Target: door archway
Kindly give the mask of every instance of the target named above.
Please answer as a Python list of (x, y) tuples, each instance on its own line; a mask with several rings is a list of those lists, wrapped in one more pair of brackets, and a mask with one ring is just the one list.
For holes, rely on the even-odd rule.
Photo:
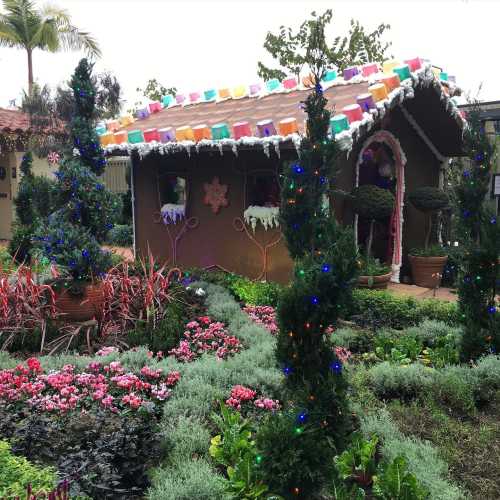
[[(360, 169), (367, 152), (374, 143), (380, 143), (386, 145), (390, 150), (392, 154), (394, 162), (395, 179), (396, 183), (395, 188), (395, 207), (389, 230), (392, 238), (392, 260), (391, 264), (392, 274), (391, 281), (399, 284), (400, 278), (400, 272), (402, 261), (402, 243), (403, 221), (404, 196), (405, 192), (405, 167), (407, 159), (401, 147), (399, 140), (391, 133), (385, 130), (375, 132), (364, 143), (359, 154), (356, 164), (356, 172), (355, 187), (359, 187), (360, 177)], [(355, 214), (355, 232), (356, 244), (358, 244), (358, 216)]]

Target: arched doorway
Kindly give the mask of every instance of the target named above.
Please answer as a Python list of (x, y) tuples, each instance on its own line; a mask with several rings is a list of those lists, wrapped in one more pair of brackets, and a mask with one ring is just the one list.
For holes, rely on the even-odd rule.
[[(396, 202), (394, 212), (386, 224), (382, 225), (382, 230), (375, 248), (375, 256), (386, 262), (390, 262), (392, 270), (392, 276), (391, 281), (398, 282), (402, 260), (402, 240), (404, 193), (405, 188), (404, 175), (404, 169), (406, 162), (406, 157), (399, 142), (394, 135), (387, 131), (383, 130), (375, 133), (366, 140), (360, 152), (356, 165), (356, 187), (365, 184), (374, 184), (382, 188), (391, 190), (395, 196)], [(366, 230), (355, 215), (355, 230), (356, 242), (363, 238)]]

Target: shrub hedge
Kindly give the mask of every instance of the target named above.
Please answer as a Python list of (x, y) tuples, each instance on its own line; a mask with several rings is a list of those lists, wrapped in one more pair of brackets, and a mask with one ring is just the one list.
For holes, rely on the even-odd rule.
[(399, 329), (417, 325), (426, 319), (441, 321), (450, 325), (458, 324), (459, 318), (458, 308), (455, 303), (432, 299), (417, 300), (411, 297), (403, 297), (394, 295), (386, 291), (355, 289), (353, 293), (353, 300), (350, 310), (344, 313), (344, 317), (365, 320), (369, 323), (374, 322), (378, 328), (384, 326)]

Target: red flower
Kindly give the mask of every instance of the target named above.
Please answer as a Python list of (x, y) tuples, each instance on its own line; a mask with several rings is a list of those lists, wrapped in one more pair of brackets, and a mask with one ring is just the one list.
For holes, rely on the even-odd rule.
[(32, 357), (27, 360), (26, 363), (31, 371), (36, 373), (40, 373), (43, 371), (41, 367), (41, 365), (38, 359)]

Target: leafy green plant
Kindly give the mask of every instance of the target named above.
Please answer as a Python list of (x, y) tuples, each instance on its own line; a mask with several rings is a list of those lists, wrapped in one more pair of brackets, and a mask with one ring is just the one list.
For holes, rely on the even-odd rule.
[(124, 225), (115, 225), (109, 232), (107, 236), (107, 242), (111, 245), (124, 247), (128, 247), (132, 245), (133, 241), (133, 235), (132, 226), (122, 224)]
[(437, 368), (441, 368), (447, 365), (459, 364), (459, 349), (457, 345), (455, 336), (451, 333), (435, 339), (432, 347), (428, 347), (423, 350), (423, 362), (431, 365)]
[(361, 258), (360, 274), (363, 276), (378, 276), (386, 274), (390, 272), (391, 268), (387, 265), (381, 263), (379, 259), (376, 259), (372, 257)]
[(62, 417), (40, 414), (8, 413), (13, 425), (5, 426), (1, 429), (2, 433), (11, 439), (14, 452), (21, 454), (29, 460), (45, 463), (56, 467), (61, 479), (70, 479), (72, 494), (88, 496), (92, 498), (130, 498), (145, 491), (149, 484), (148, 470), (159, 462), (160, 454), (160, 438), (157, 420), (153, 414), (144, 415), (134, 414), (115, 414), (105, 410), (97, 410), (93, 412), (72, 412)]
[(33, 494), (50, 491), (54, 488), (56, 477), (55, 469), (51, 467), (40, 467), (29, 462), (26, 458), (13, 455), (11, 451), (11, 447), (7, 441), (0, 441), (0, 498), (24, 497), (26, 494), (26, 489), (30, 484)]
[(239, 300), (246, 304), (255, 305), (271, 305), (275, 306), (278, 302), (279, 295), (283, 287), (277, 283), (269, 282), (255, 282), (244, 278), (240, 277), (231, 282), (230, 289)]
[(418, 257), (443, 257), (447, 255), (447, 249), (440, 245), (436, 244), (426, 247), (428, 248), (415, 248), (410, 251), (410, 255)]
[(406, 460), (400, 456), (395, 458), (392, 462), (380, 466), (378, 473), (374, 478), (373, 492), (376, 498), (383, 500), (424, 500), (429, 498), (429, 492), (418, 483), (416, 476), (408, 471)]
[(375, 227), (375, 222), (381, 220), (390, 216), (394, 210), (395, 198), (390, 191), (371, 184), (367, 184), (355, 188), (352, 193), (353, 207), (354, 212), (362, 218), (370, 221), (369, 235), (366, 244), (366, 256), (370, 260)]
[(261, 499), (267, 496), (268, 488), (259, 477), (259, 468), (262, 458), (257, 452), (255, 442), (253, 438), (253, 431), (249, 420), (245, 419), (236, 411), (221, 402), (221, 415), (215, 414), (213, 419), (221, 433), (213, 438), (209, 450), (210, 455), (214, 458), (217, 463), (225, 466), (228, 479), (226, 490), (233, 499)]
[(411, 297), (400, 297), (385, 291), (362, 289), (354, 289), (353, 294), (353, 299), (348, 308), (344, 310), (343, 317), (354, 320), (362, 326), (370, 326), (374, 323), (378, 329), (383, 326), (399, 329), (417, 325), (423, 321), (429, 319), (441, 321), (449, 325), (458, 324), (459, 320), (458, 308), (455, 303), (433, 299), (417, 300)]
[(422, 342), (413, 337), (405, 335), (395, 337), (393, 336), (381, 333), (375, 337), (375, 352), (380, 359), (390, 361), (399, 364), (405, 365), (417, 360), (423, 349), (423, 345)]
[(341, 479), (344, 480), (351, 479), (364, 486), (370, 485), (376, 472), (376, 456), (378, 440), (377, 436), (373, 436), (366, 441), (361, 434), (357, 433), (353, 437), (351, 445), (339, 456), (335, 457), (335, 465)]

